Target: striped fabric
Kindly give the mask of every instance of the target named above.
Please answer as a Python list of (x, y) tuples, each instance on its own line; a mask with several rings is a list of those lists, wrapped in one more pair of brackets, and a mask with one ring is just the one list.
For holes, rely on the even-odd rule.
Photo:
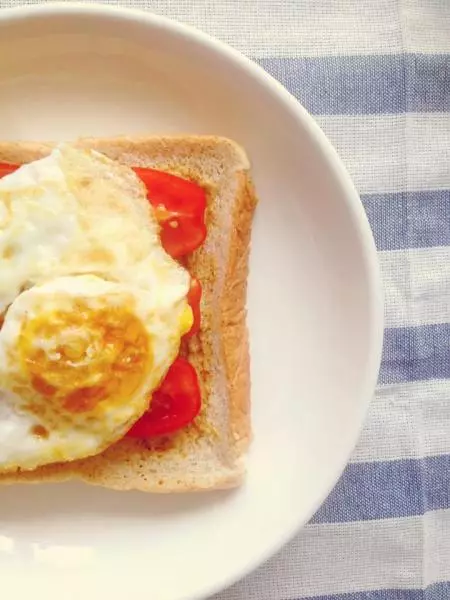
[[(122, 0), (122, 4), (148, 9), (194, 25), (231, 44), (255, 60), (284, 84), (315, 117), (339, 152), (361, 194), (378, 246), (386, 293), (386, 337), (379, 384), (363, 434), (346, 471), (326, 503), (293, 542), (258, 571), (216, 598), (220, 600), (431, 600), (450, 600), (450, 0), (215, 0)], [(15, 0), (0, 0), (0, 6), (12, 6)]]

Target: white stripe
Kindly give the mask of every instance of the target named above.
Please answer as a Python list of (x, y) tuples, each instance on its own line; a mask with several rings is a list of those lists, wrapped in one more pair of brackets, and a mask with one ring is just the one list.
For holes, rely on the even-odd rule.
[[(202, 0), (192, 0), (185, 2), (162, 0), (106, 0), (108, 4), (146, 9), (195, 26), (228, 43), (248, 55), (253, 57), (284, 56), (362, 55), (399, 53), (403, 51), (437, 53), (450, 51), (450, 17), (449, 4), (444, 0), (403, 0), (402, 4), (389, 0), (322, 0), (318, 3), (307, 0), (241, 0), (238, 4), (233, 0), (223, 0), (208, 5)], [(0, 0), (0, 7), (17, 6), (17, 0)]]
[(450, 113), (411, 114), (372, 116), (324, 116), (315, 118), (338, 151), (360, 193), (374, 193), (402, 191), (415, 191), (450, 188)]
[(443, 380), (432, 380), (392, 385), (380, 386), (370, 406), (365, 426), (357, 446), (352, 456), (352, 462), (380, 461), (411, 458), (419, 458), (450, 453), (450, 382)]
[(424, 552), (427, 558), (424, 573), (426, 584), (430, 584), (441, 581), (450, 581), (450, 510), (441, 510), (428, 514), (425, 521), (426, 527), (424, 528), (425, 536)]
[(402, 22), (405, 33), (405, 50), (409, 52), (424, 53), (446, 53), (450, 52), (450, 2), (446, 0), (404, 0), (400, 2), (402, 13)]
[(414, 326), (450, 322), (450, 247), (434, 247), (430, 248), (380, 252), (379, 257), (385, 293), (385, 327)]
[(405, 589), (410, 588), (421, 588), (437, 581), (450, 579), (450, 510), (432, 512), (420, 517), (336, 524), (308, 525), (293, 542), (260, 570), (230, 590), (218, 596), (221, 600), (272, 600), (276, 598), (292, 598), (391, 588)]
[[(166, 15), (169, 7), (174, 17), (195, 25), (230, 44), (250, 56), (312, 56), (350, 54), (394, 53), (401, 50), (401, 41), (398, 10), (392, 0), (377, 0), (376, 6), (371, 0), (349, 0), (337, 2), (333, 0), (321, 0), (320, 4), (307, 0), (242, 0), (238, 3), (222, 1), (214, 2), (214, 9), (205, 10), (202, 2), (178, 2), (168, 3), (164, 1), (153, 3)], [(198, 10), (201, 3), (203, 10)], [(397, 28), (391, 27), (396, 22)]]

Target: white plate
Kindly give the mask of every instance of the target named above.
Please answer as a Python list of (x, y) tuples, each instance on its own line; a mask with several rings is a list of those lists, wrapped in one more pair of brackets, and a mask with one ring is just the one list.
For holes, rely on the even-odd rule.
[(256, 184), (261, 200), (254, 229), (249, 294), (253, 391), (252, 395), (255, 439), (250, 457), (248, 483), (236, 492), (162, 498), (135, 493), (117, 493), (76, 484), (0, 489), (0, 582), (14, 586), (13, 598), (72, 598), (121, 600), (132, 592), (153, 600), (175, 600), (204, 597), (235, 581), (273, 554), (315, 511), (336, 482), (355, 443), (375, 382), (380, 358), (382, 318), (379, 276), (374, 243), (356, 192), (330, 144), (306, 112), (271, 78), (236, 52), (198, 32), (153, 15), (98, 6), (50, 5), (0, 11), (0, 132), (3, 139), (66, 139), (81, 135), (186, 132), (223, 134), (244, 144), (253, 162)]

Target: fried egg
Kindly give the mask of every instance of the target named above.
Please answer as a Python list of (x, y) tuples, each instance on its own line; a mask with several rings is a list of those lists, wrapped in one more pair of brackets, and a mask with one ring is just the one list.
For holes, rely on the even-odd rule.
[(74, 460), (98, 453), (122, 437), (149, 406), (152, 391), (158, 386), (179, 351), (180, 339), (192, 326), (192, 312), (186, 300), (190, 279), (189, 273), (165, 252), (160, 243), (158, 225), (146, 197), (145, 188), (131, 170), (96, 153), (63, 146), (46, 158), (27, 165), (0, 181), (0, 312), (3, 316), (0, 332), (0, 472), (16, 469), (32, 469), (49, 463)]

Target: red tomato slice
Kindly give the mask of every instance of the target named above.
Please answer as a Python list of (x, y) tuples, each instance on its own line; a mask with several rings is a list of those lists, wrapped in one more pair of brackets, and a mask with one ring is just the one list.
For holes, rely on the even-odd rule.
[(172, 257), (176, 258), (186, 255), (199, 247), (205, 240), (207, 233), (205, 222), (206, 194), (202, 187), (193, 182), (171, 174), (151, 169), (137, 167), (133, 169), (146, 186), (149, 200), (154, 208), (161, 227), (161, 241), (164, 248)]
[(186, 359), (178, 357), (169, 369), (159, 389), (153, 393), (150, 409), (132, 426), (126, 435), (136, 438), (145, 438), (172, 433), (188, 425), (199, 413), (201, 406), (201, 394), (196, 372), (192, 366)]
[(189, 291), (187, 295), (187, 299), (190, 306), (192, 310), (193, 316), (193, 324), (189, 332), (183, 337), (189, 338), (197, 334), (200, 329), (201, 321), (201, 314), (200, 305), (202, 294), (202, 288), (200, 282), (195, 277), (191, 277), (191, 282)]
[(19, 168), (17, 165), (13, 165), (8, 163), (1, 163), (0, 161), (0, 178), (9, 174), (13, 172)]

